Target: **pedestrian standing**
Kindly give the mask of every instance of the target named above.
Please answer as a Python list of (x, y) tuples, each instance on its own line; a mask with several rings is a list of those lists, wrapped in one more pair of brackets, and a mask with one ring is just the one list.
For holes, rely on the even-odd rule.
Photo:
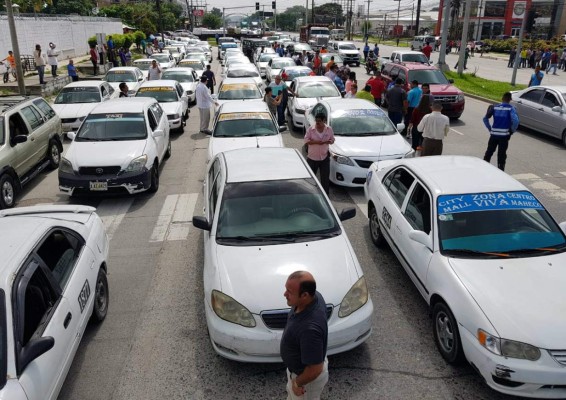
[(351, 71), (345, 83), (345, 91), (346, 93), (350, 92), (352, 84), (356, 83), (356, 73)]
[(508, 63), (507, 67), (510, 68), (512, 68), (513, 67), (516, 55), (516, 47), (513, 47), (510, 51), (509, 60), (508, 58)]
[(55, 49), (56, 45), (52, 42), (49, 43), (49, 48), (47, 51), (48, 64), (51, 66), (51, 71), (52, 77), (57, 77), (58, 60), (57, 57), (58, 53)]
[(96, 46), (96, 51), (98, 55), (99, 63), (99, 65), (103, 65), (104, 63), (104, 55), (106, 52), (105, 45), (102, 43), (97, 43)]
[(122, 66), (126, 66), (127, 62), (126, 61), (125, 51), (124, 51), (123, 47), (120, 47), (119, 51), (118, 49), (118, 55), (120, 59), (121, 64)]
[(435, 100), (432, 104), (432, 112), (424, 116), (418, 125), (417, 128), (422, 134), (423, 139), (421, 156), (426, 156), (441, 155), (443, 148), (443, 140), (449, 130), (449, 118), (441, 113), (442, 107), (441, 103)]
[(74, 65), (73, 59), (69, 59), (67, 67), (68, 75), (69, 76), (70, 76), (73, 82), (75, 82), (79, 80), (76, 68)]
[(119, 93), (119, 98), (126, 97), (130, 97), (129, 94), (129, 87), (128, 87), (126, 82), (121, 82), (119, 85), (120, 95)]
[(98, 68), (97, 69), (98, 59), (98, 55), (97, 53), (94, 45), (91, 45), (90, 52), (90, 59), (93, 65), (93, 76), (96, 76)]
[(425, 95), (429, 95), (431, 104), (434, 100), (434, 96), (431, 94), (430, 89), (430, 85), (427, 83), (422, 83), (421, 87), (423, 94), (422, 92), (423, 97)]
[(330, 172), (329, 145), (334, 143), (334, 133), (332, 128), (326, 124), (326, 116), (321, 113), (315, 115), (315, 125), (308, 128), (304, 137), (304, 142), (308, 145), (307, 162), (315, 176), (320, 168), (320, 183), (326, 193), (329, 194), (329, 176)]
[[(511, 135), (517, 130), (519, 123), (519, 118), (514, 107), (510, 104), (511, 98), (511, 93), (507, 92), (503, 95), (501, 104), (489, 106), (486, 114), (483, 119), (484, 124), (490, 133), (490, 138), (488, 142), (488, 146), (484, 156), (485, 161), (490, 162), (492, 156), (496, 149), (498, 149), (497, 160), (497, 165), (499, 169), (504, 170), (506, 162), (508, 145)], [(493, 118), (493, 122), (490, 126), (490, 118)]]
[(158, 80), (160, 79), (162, 70), (155, 59), (153, 59), (151, 65), (148, 70), (148, 76), (147, 80)]
[(543, 77), (544, 77), (544, 73), (541, 72), (541, 68), (538, 64), (535, 68), (535, 71), (531, 76), (529, 83), (528, 82), (528, 87), (541, 85)]
[(212, 132), (208, 129), (210, 122), (210, 109), (214, 103), (218, 106), (218, 104), (212, 97), (208, 88), (206, 84), (207, 80), (207, 77), (203, 75), (200, 79), (200, 81), (195, 91), (196, 103), (197, 107), (199, 111), (200, 121), (200, 133), (210, 134)]
[(13, 51), (8, 51), (8, 56), (3, 60), (0, 62), (7, 61), (8, 65), (7, 66), (7, 71), (4, 78), (4, 83), (7, 83), (9, 80), (9, 76), (10, 72), (14, 77), (14, 81), (17, 81), (16, 68), (16, 63), (15, 58), (13, 54)]
[(375, 42), (373, 51), (376, 57), (379, 57), (379, 47), (377, 43), (376, 44)]
[(367, 62), (367, 58), (369, 53), (370, 48), (368, 42), (365, 42), (365, 44), (363, 48), (364, 62)]
[(205, 71), (204, 71), (202, 75), (207, 77), (207, 86), (209, 89), (211, 94), (214, 94), (214, 88), (216, 84), (215, 75), (211, 69), (211, 65), (209, 64), (208, 64)]
[(280, 351), (281, 357), (287, 369), (287, 383), (286, 387), (288, 395), (287, 400), (318, 400), (324, 387), (328, 381), (328, 361), (326, 356), (328, 340), (328, 325), (326, 315), (326, 304), (324, 298), (316, 289), (316, 282), (312, 274), (306, 271), (295, 271), (287, 278), (284, 295), (291, 309), (287, 318), (287, 322), (282, 335), (280, 345)]
[(282, 96), (280, 93), (277, 97), (272, 97), (272, 87), (266, 87), (264, 97), (263, 99), (266, 103), (272, 115), (276, 120), (277, 118), (277, 107), (280, 105)]
[(550, 71), (553, 70), (553, 75), (559, 75), (555, 72), (557, 71), (558, 63), (559, 58), (558, 57), (557, 50), (553, 50), (549, 59), (549, 65), (546, 71), (548, 75)]
[(38, 44), (36, 44), (34, 54), (34, 60), (38, 74), (39, 78), (39, 83), (41, 84), (45, 84), (44, 77), (45, 65), (45, 61), (44, 57), (42, 53), (41, 46)]
[(520, 56), (520, 63), (519, 68), (526, 68), (527, 53), (527, 49), (523, 48), (521, 51)]
[(130, 50), (131, 49), (126, 49), (125, 52), (126, 64), (127, 66), (131, 66), (132, 64), (132, 54)]
[(404, 119), (405, 129), (406, 134), (408, 139), (412, 138), (411, 137), (411, 130), (408, 129), (409, 124), (413, 110), (417, 107), (421, 99), (423, 93), (421, 88), (419, 88), (419, 84), (417, 80), (413, 80), (411, 83), (411, 88), (407, 94), (407, 112)]
[(322, 62), (319, 53), (319, 51), (317, 50), (313, 59), (313, 70), (316, 75), (322, 75), (322, 67), (321, 69)]
[(219, 34), (217, 33), (216, 32), (215, 37), (216, 44), (218, 47), (219, 41)]
[(382, 79), (380, 71), (376, 69), (374, 72), (374, 76), (369, 79), (365, 84), (371, 86), (371, 93), (374, 99), (374, 101), (377, 106), (381, 106), (382, 102), (382, 98), (384, 93), (386, 89), (385, 84)]
[(431, 56), (431, 54), (433, 50), (429, 42), (426, 42), (424, 47), (421, 50), (424, 55), (430, 60)]
[(407, 94), (403, 87), (403, 80), (400, 78), (396, 78), (394, 86), (387, 90), (385, 97), (387, 102), (388, 112), (388, 116), (395, 126), (399, 124), (403, 121), (403, 117), (406, 112), (408, 105), (407, 98)]
[(362, 90), (357, 92), (355, 96), (355, 97), (360, 99), (364, 99), (371, 102), (374, 102), (374, 98), (371, 93), (371, 86), (367, 84), (366, 84)]
[(294, 94), (294, 93), (282, 79), (280, 75), (276, 75), (273, 81), (269, 85), (272, 89), (272, 97), (278, 97), (281, 93), (281, 99), (280, 104), (277, 105), (277, 117), (278, 125), (281, 126), (285, 125), (285, 113), (288, 101), (289, 93)]
[(564, 48), (561, 55), (560, 60), (560, 69), (564, 71), (566, 71), (566, 48)]
[(542, 70), (546, 70), (550, 61), (551, 53), (549, 49), (548, 48), (542, 53), (540, 62), (541, 68)]
[(411, 147), (416, 151), (422, 151), (422, 133), (417, 129), (424, 116), (432, 112), (431, 107), (432, 103), (431, 100), (431, 96), (427, 94), (423, 94), (417, 107), (413, 110), (409, 124), (408, 130), (411, 134)]
[(331, 56), (330, 60), (326, 63), (325, 69), (325, 73), (326, 72), (330, 71), (333, 65), (335, 65), (335, 60), (334, 56)]
[(356, 83), (353, 83), (350, 88), (350, 92), (349, 90), (344, 97), (345, 98), (355, 98), (356, 96), (358, 87)]

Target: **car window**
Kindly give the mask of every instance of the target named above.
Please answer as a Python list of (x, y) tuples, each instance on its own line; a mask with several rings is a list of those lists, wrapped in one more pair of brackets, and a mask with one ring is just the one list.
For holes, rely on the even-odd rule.
[(179, 97), (182, 97), (183, 95), (183, 90), (181, 86), (181, 85), (178, 84), (175, 86), (178, 93)]
[(398, 168), (391, 173), (391, 178), (389, 184), (386, 188), (389, 193), (396, 204), (401, 208), (402, 205), (409, 189), (413, 183), (414, 178), (406, 169), (402, 168)]
[(152, 109), (148, 109), (147, 114), (150, 127), (150, 129), (154, 132), (158, 125), (158, 123), (155, 116), (151, 110)]
[(106, 87), (111, 96), (113, 94), (115, 90), (114, 89), (112, 86), (108, 85), (104, 85), (104, 87)]
[(24, 135), (28, 135), (29, 133), (28, 128), (23, 119), (20, 113), (15, 113), (9, 117), (9, 133), (11, 141), (15, 136)]
[(219, 187), (220, 185), (217, 178), (218, 178), (220, 171), (220, 162), (218, 158), (216, 158), (209, 170), (208, 175), (208, 189), (209, 187), (208, 199), (209, 209), (207, 210), (209, 215), (209, 222), (212, 222), (214, 215), (215, 210), (218, 197)]
[(34, 105), (40, 109), (43, 113), (45, 115), (50, 119), (54, 117), (56, 114), (55, 112), (47, 102), (43, 99), (39, 98), (40, 99), (35, 99), (33, 102)]
[(537, 103), (539, 103), (542, 96), (544, 92), (544, 90), (540, 89), (535, 89), (527, 92), (521, 95), (520, 98), (526, 100), (531, 101)]
[(104, 97), (108, 95), (108, 93), (105, 87), (103, 86), (101, 86), (101, 95)]
[(312, 114), (313, 118), (317, 115), (319, 114), (323, 114), (328, 120), (328, 114), (326, 109), (322, 104), (318, 104), (314, 106), (312, 110)]
[(414, 229), (422, 231), (428, 234), (431, 229), (431, 201), (429, 195), (423, 186), (419, 183), (416, 183), (403, 214), (405, 218)]
[(163, 110), (159, 104), (158, 103), (154, 103), (156, 104), (153, 104), (149, 107), (152, 111), (158, 124), (163, 115)]
[(551, 108), (556, 106), (560, 106), (560, 103), (556, 96), (553, 93), (546, 91), (542, 101), (542, 104), (547, 107)]
[(34, 130), (43, 124), (43, 120), (41, 116), (37, 110), (31, 106), (27, 106), (27, 107), (22, 108), (21, 113), (26, 121), (27, 121), (32, 130)]
[(62, 230), (55, 230), (49, 234), (37, 250), (37, 253), (47, 266), (62, 290), (64, 289), (74, 269), (83, 245), (82, 241), (78, 236)]
[(393, 80), (394, 80), (398, 77), (399, 73), (399, 68), (397, 67), (392, 67), (390, 71), (390, 75), (392, 79)]

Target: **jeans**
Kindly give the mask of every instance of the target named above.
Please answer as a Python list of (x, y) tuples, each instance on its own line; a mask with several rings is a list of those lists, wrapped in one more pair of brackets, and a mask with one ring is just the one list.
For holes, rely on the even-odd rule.
[(330, 168), (329, 169), (330, 159), (328, 155), (324, 160), (313, 160), (307, 157), (307, 162), (312, 171), (315, 176), (317, 172), (320, 168), (320, 182), (322, 187), (327, 194), (329, 194), (329, 188), (330, 184), (329, 180)]
[(388, 116), (395, 126), (396, 128), (397, 126), (397, 124), (401, 123), (403, 120), (403, 113), (401, 112), (392, 111), (388, 111)]
[(39, 78), (39, 82), (40, 84), (44, 84), (45, 83), (44, 79), (44, 75), (45, 67), (44, 65), (40, 65), (35, 67), (38, 72)]
[(510, 139), (510, 135), (506, 136), (490, 135), (490, 138), (488, 142), (488, 146), (484, 158), (485, 161), (490, 162), (492, 156), (496, 149), (496, 147), (498, 151), (497, 156), (497, 165), (499, 169), (504, 170), (507, 156), (506, 153)]
[(51, 65), (51, 73), (53, 77), (57, 76), (57, 65)]
[(546, 71), (548, 74), (553, 68), (553, 74), (556, 74), (557, 68), (557, 64), (553, 63), (552, 65), (551, 63)]

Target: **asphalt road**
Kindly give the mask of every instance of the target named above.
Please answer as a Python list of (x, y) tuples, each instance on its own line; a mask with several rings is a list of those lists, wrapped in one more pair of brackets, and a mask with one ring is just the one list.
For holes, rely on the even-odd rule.
[[(202, 233), (190, 225), (191, 217), (202, 213), (202, 189), (208, 137), (198, 133), (198, 111), (194, 109), (183, 134), (173, 136), (173, 155), (163, 166), (159, 191), (153, 195), (68, 198), (58, 192), (56, 171), (42, 174), (26, 187), (18, 206), (45, 203), (76, 203), (97, 206), (111, 237), (109, 268), (110, 306), (107, 319), (100, 326), (87, 329), (60, 395), (60, 399), (102, 400), (146, 399), (282, 399), (286, 397), (284, 368), (282, 364), (244, 364), (225, 360), (214, 353), (209, 341), (204, 316), (202, 279), (203, 257)], [(347, 353), (330, 357), (330, 380), (324, 392), (326, 399), (512, 399), (489, 389), (469, 366), (455, 367), (447, 365), (435, 348), (427, 306), (390, 250), (377, 250), (370, 241), (362, 189), (342, 189), (333, 185), (330, 198), (337, 210), (356, 204), (358, 213), (354, 219), (345, 222), (346, 230), (365, 273), (375, 308), (372, 335), (366, 343)], [(535, 133), (521, 130), (513, 136), (509, 149), (508, 173), (515, 175), (537, 195), (559, 221), (566, 220), (566, 151), (559, 142)], [(445, 144), (445, 153), (483, 156), (489, 135), (481, 122), (487, 104), (467, 98), (466, 109), (460, 121), (455, 122)], [(300, 132), (288, 131), (284, 135), (285, 145), (299, 148), (302, 143)], [(365, 74), (360, 67), (357, 71), (359, 81), (365, 81)], [(171, 212), (170, 204), (176, 204), (176, 212)]]

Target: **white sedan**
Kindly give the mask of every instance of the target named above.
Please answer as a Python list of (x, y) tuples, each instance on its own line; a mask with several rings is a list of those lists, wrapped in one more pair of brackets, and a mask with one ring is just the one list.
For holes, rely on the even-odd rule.
[(340, 221), (355, 217), (355, 209), (349, 208), (337, 214), (308, 165), (296, 149), (284, 148), (247, 148), (220, 153), (208, 163), (205, 178), (204, 193), (206, 216), (193, 216), (193, 226), (204, 230), (204, 305), (208, 330), (213, 348), (223, 357), (243, 362), (281, 362), (279, 347), (289, 308), (283, 295), (285, 282), (289, 274), (297, 270), (310, 271), (317, 280), (317, 289), (327, 301), (328, 335), (328, 355), (350, 350), (364, 342), (372, 332), (373, 306), (363, 272)]
[(287, 67), (296, 66), (295, 62), (292, 58), (286, 57), (274, 57), (269, 60), (266, 69), (266, 80), (268, 83), (274, 80), (276, 76), (280, 75), (281, 69)]
[(175, 80), (160, 79), (158, 80), (144, 82), (138, 90), (135, 97), (147, 97), (154, 98), (159, 102), (167, 117), (170, 129), (178, 132), (183, 133), (185, 124), (189, 116), (188, 100), (188, 96), (180, 84)]
[(378, 162), (369, 167), (365, 189), (368, 207), (371, 240), (378, 246), (388, 243), (409, 276), (430, 307), (433, 320), (432, 331), (438, 350), (448, 363), (457, 363), (467, 359), (490, 387), (505, 394), (542, 398), (566, 398), (566, 319), (564, 313), (566, 302), (566, 249), (565, 222), (558, 225), (540, 202), (525, 186), (490, 164), (478, 158), (461, 156), (437, 156)]
[(218, 93), (211, 96), (221, 105), (224, 103), (245, 100), (261, 100), (263, 97), (263, 93), (253, 78), (227, 78), (223, 80), (218, 89)]
[(268, 63), (272, 58), (274, 58), (281, 57), (276, 53), (261, 53), (255, 62), (255, 64), (258, 69), (260, 73), (262, 78), (266, 78), (266, 71)]
[(328, 125), (332, 126), (335, 136), (335, 141), (330, 147), (330, 180), (337, 185), (352, 187), (363, 187), (369, 166), (376, 161), (391, 159), (399, 159), (413, 156), (414, 152), (411, 147), (401, 135), (397, 129), (403, 129), (402, 123), (396, 128), (386, 114), (376, 105), (363, 99), (327, 99), (318, 103), (306, 111), (306, 129), (315, 125), (315, 115), (322, 114), (326, 116)]
[(137, 90), (141, 84), (146, 80), (146, 74), (144, 75), (140, 69), (136, 67), (114, 67), (109, 70), (106, 74), (103, 80), (107, 82), (112, 86), (114, 90), (119, 91), (119, 87), (120, 83), (124, 82), (128, 84), (129, 90), (129, 95), (133, 95)]
[(78, 130), (82, 122), (94, 107), (98, 104), (107, 100), (118, 97), (119, 91), (116, 90), (105, 81), (82, 81), (78, 82), (73, 82), (65, 86), (59, 93), (56, 98), (52, 107), (61, 119), (62, 130), (64, 133)]
[(199, 76), (196, 71), (191, 68), (185, 67), (176, 67), (167, 70), (162, 74), (162, 79), (167, 80), (174, 80), (178, 82), (182, 87), (188, 97), (189, 104), (196, 103), (196, 87), (199, 81)]
[(3, 258), (0, 276), (0, 309), (2, 332), (0, 339), (3, 372), (0, 378), (0, 398), (12, 400), (55, 400), (64, 382), (88, 322), (101, 323), (106, 317), (109, 305), (108, 268), (108, 239), (102, 222), (92, 207), (76, 205), (24, 207), (0, 211), (0, 251)]
[(172, 54), (163, 52), (165, 53), (155, 53), (148, 58), (155, 59), (157, 62), (161, 70), (164, 71), (169, 68), (172, 68), (176, 66), (176, 62), (175, 59)]

